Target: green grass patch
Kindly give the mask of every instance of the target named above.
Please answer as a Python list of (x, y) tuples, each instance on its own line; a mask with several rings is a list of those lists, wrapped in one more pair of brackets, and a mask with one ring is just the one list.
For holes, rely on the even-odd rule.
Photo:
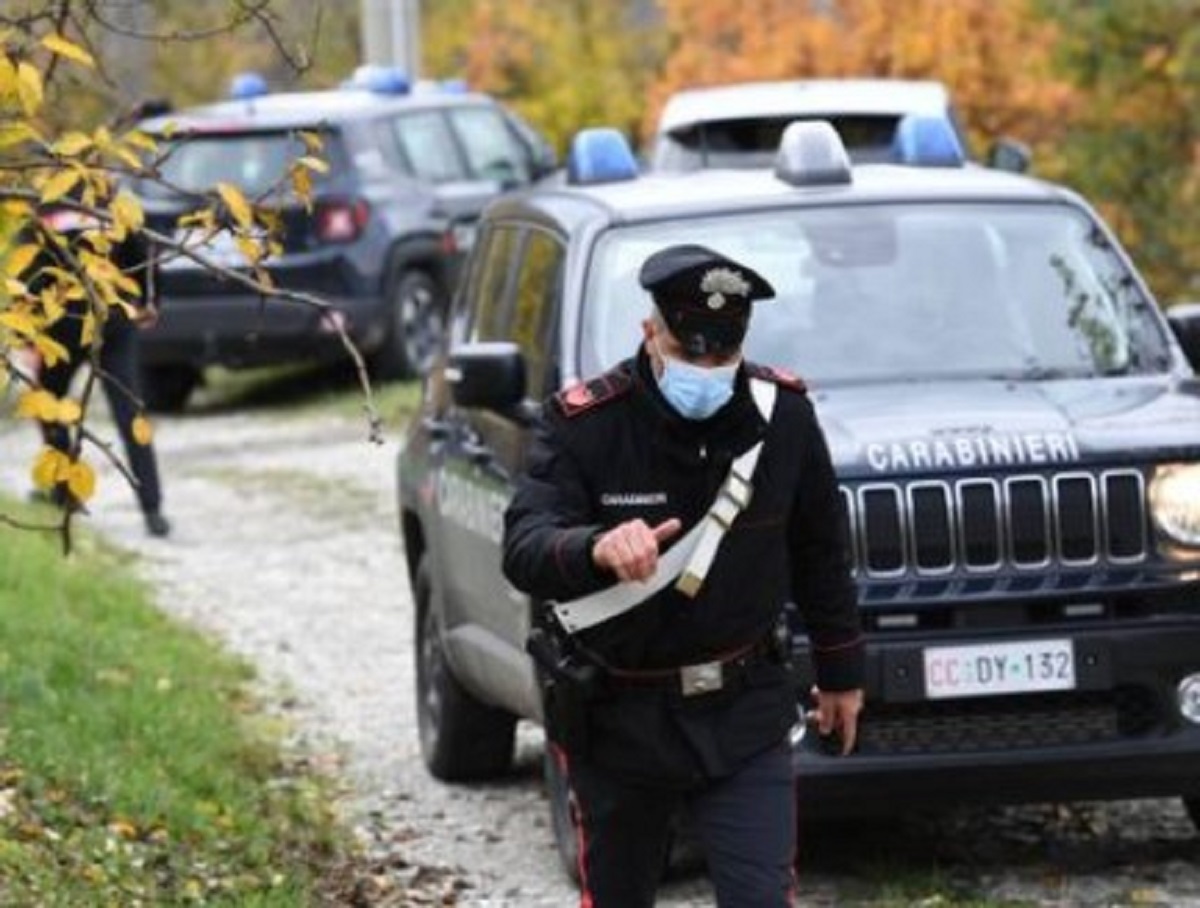
[[(85, 538), (68, 560), (61, 557), (54, 537), (0, 526), (0, 904), (58, 905), (141, 904), (303, 905), (316, 903), (321, 881), (346, 855), (347, 842), (334, 820), (324, 782), (296, 771), (280, 754), (277, 732), (246, 692), (252, 672), (197, 633), (177, 625), (153, 607), (118, 555)], [(0, 500), (0, 514), (37, 519), (37, 512), (6, 498)]]

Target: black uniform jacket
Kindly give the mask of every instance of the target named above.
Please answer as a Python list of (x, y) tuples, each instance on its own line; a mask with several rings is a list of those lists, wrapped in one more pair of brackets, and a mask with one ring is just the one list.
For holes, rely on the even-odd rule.
[[(818, 685), (827, 690), (848, 690), (862, 685), (863, 649), (855, 593), (847, 562), (840, 500), (827, 447), (802, 382), (751, 364), (739, 370), (733, 399), (712, 417), (699, 422), (680, 417), (661, 396), (647, 356), (642, 352), (603, 376), (559, 393), (546, 404), (523, 477), (505, 516), (504, 571), (513, 585), (541, 601), (568, 601), (615, 583), (615, 576), (594, 566), (590, 553), (597, 533), (635, 517), (653, 526), (673, 516), (682, 519), (684, 535), (708, 510), (734, 459), (766, 435), (749, 505), (726, 535), (698, 596), (689, 599), (671, 586), (620, 617), (581, 632), (578, 639), (612, 666), (637, 669), (675, 667), (702, 662), (768, 635), (787, 601), (796, 603), (809, 635)], [(796, 719), (795, 691), (783, 666), (769, 666), (754, 683), (723, 695), (685, 697), (666, 691), (621, 693), (594, 709), (595, 760), (638, 775), (677, 776), (686, 763), (683, 779), (728, 773), (748, 757), (778, 742)], [(777, 401), (769, 427), (760, 414), (749, 391), (748, 373), (777, 383)]]

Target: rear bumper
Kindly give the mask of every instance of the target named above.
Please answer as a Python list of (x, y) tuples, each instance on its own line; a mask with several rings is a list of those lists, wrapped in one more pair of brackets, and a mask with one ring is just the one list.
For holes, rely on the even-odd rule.
[[(239, 367), (318, 361), (345, 354), (335, 323), (321, 309), (299, 302), (235, 294), (164, 297), (157, 324), (142, 334), (142, 360), (148, 365), (186, 364), (195, 366), (220, 365)], [(324, 297), (354, 341), (363, 350), (371, 350), (381, 344), (385, 329), (380, 313), (383, 307), (379, 297), (345, 297)]]
[(1200, 671), (1200, 617), (1155, 618), (1132, 628), (1052, 629), (1001, 640), (1070, 636), (1074, 646), (1077, 671), (1075, 691), (937, 700), (924, 699), (922, 649), (934, 640), (873, 643), (869, 649), (866, 706), (860, 720), (861, 751), (845, 758), (824, 753), (811, 727), (793, 754), (801, 806), (816, 814), (855, 814), (964, 803), (1007, 803), (1200, 795), (1200, 727), (1180, 715), (1177, 690), (1181, 678)]

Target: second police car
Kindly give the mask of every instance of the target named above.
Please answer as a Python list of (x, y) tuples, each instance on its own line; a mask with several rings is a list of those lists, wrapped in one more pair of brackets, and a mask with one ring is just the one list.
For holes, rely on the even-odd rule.
[[(747, 358), (803, 375), (825, 427), (839, 479), (869, 648), (867, 703), (856, 754), (846, 760), (826, 756), (808, 734), (794, 748), (803, 812), (869, 812), (970, 801), (1005, 802), (1179, 796), (1200, 825), (1200, 411), (1195, 314), (1169, 323), (1113, 234), (1081, 198), (1060, 186), (963, 164), (956, 140), (941, 120), (911, 119), (898, 130), (894, 163), (853, 166), (828, 123), (798, 124), (787, 131), (774, 170), (640, 176), (617, 134), (595, 129), (577, 136), (565, 180), (492, 203), (454, 305), (444, 361), (431, 374), (399, 463), (399, 500), (405, 550), (416, 596), (420, 733), (425, 760), (434, 776), (452, 781), (496, 775), (512, 761), (515, 723), (542, 714), (533, 669), (523, 647), (534, 605), (507, 585), (500, 568), (502, 513), (525, 455), (532, 418), (545, 395), (608, 369), (635, 350), (650, 302), (635, 279), (645, 257), (670, 243), (699, 242), (752, 265), (775, 286), (779, 298), (756, 309), (747, 343)], [(569, 791), (547, 766), (559, 844), (570, 855)], [(796, 627), (797, 700), (803, 706), (811, 680), (802, 628)]]

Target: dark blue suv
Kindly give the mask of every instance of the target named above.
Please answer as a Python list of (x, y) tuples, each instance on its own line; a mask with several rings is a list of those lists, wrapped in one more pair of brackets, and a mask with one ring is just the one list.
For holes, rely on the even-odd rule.
[[(413, 420), (398, 463), (398, 494), (407, 563), (414, 590), (420, 739), (431, 774), (449, 781), (493, 776), (511, 764), (516, 720), (541, 718), (540, 691), (524, 645), (539, 604), (513, 589), (500, 571), (503, 518), (543, 397), (611, 368), (636, 349), (651, 302), (636, 280), (645, 257), (668, 245), (697, 241), (750, 264), (777, 288), (777, 300), (757, 308), (747, 340), (747, 358), (796, 371), (807, 379), (837, 470), (868, 647), (867, 700), (854, 756), (833, 759), (798, 722), (793, 739), (799, 796), (814, 812), (886, 811), (954, 803), (1179, 796), (1200, 826), (1200, 380), (1200, 310), (1181, 306), (1165, 320), (1131, 261), (1086, 201), (1057, 185), (968, 165), (934, 132), (904, 128), (895, 163), (851, 165), (830, 124), (805, 123), (786, 130), (775, 170), (639, 176), (594, 132), (577, 145), (604, 154), (570, 156), (567, 180), (496, 201), (486, 211), (454, 305), (445, 358), (428, 374), (421, 418)], [(546, 764), (555, 830), (568, 867), (574, 867), (569, 785), (551, 759)], [(794, 624), (797, 707), (805, 709), (813, 680), (803, 626)]]
[[(204, 204), (201, 194), (224, 181), (277, 211), (283, 226), (282, 251), (266, 262), (273, 281), (279, 286), (318, 295), (328, 300), (379, 378), (405, 377), (423, 373), (440, 338), (458, 259), (469, 244), (471, 225), (487, 202), (502, 192), (533, 182), (555, 167), (554, 152), (532, 128), (489, 96), (447, 89), (412, 92), (400, 81), (372, 79), (337, 90), (302, 93), (258, 94), (168, 114), (141, 123), (142, 130), (159, 137), (166, 154), (160, 182), (144, 180), (137, 186), (150, 226), (182, 238), (177, 219)], [(264, 300), (181, 255), (162, 261), (160, 321), (142, 340), (147, 401), (157, 409), (181, 409), (208, 364), (237, 367), (314, 361), (342, 355), (334, 322), (302, 304)], [(319, 133), (330, 171), (315, 178), (311, 213), (297, 198), (270, 191), (304, 151), (299, 131)], [(198, 250), (220, 265), (236, 268), (246, 265), (229, 233), (220, 233)]]

